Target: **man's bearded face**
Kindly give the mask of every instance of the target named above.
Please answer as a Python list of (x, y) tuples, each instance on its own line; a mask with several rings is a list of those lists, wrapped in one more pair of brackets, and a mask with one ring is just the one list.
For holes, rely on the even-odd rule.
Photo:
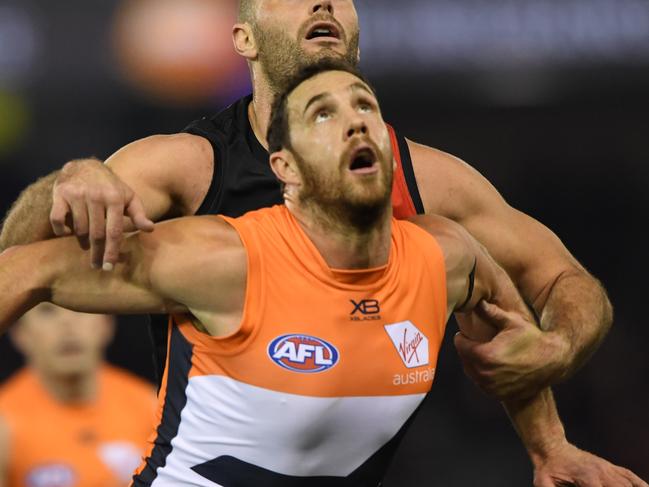
[[(253, 32), (258, 45), (259, 61), (268, 79), (272, 89), (276, 92), (281, 92), (286, 85), (287, 81), (303, 68), (325, 58), (339, 58), (354, 66), (358, 64), (359, 40), (359, 30), (357, 18), (352, 6), (350, 11), (341, 11), (340, 16), (345, 18), (340, 22), (335, 15), (325, 12), (312, 14), (303, 20), (296, 33), (285, 25), (287, 21), (279, 22), (269, 21), (271, 17), (253, 22)], [(314, 37), (314, 29), (319, 24), (331, 26), (337, 39), (331, 39)], [(294, 24), (298, 21), (288, 18)], [(277, 16), (282, 15), (278, 11)]]

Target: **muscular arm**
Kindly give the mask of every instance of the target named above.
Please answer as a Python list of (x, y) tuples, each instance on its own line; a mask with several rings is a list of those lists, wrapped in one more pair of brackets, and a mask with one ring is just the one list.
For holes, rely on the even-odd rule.
[[(193, 214), (199, 207), (209, 188), (214, 164), (211, 146), (207, 140), (187, 133), (167, 136), (159, 135), (139, 140), (120, 149), (103, 164), (94, 158), (68, 162), (63, 168), (41, 179), (24, 190), (6, 217), (0, 236), (0, 250), (67, 234), (73, 231), (80, 239), (84, 248), (91, 246), (95, 263), (115, 262), (124, 224), (122, 216), (127, 214), (139, 229), (147, 229), (150, 225), (146, 218), (156, 221), (173, 217)], [(126, 230), (133, 230), (132, 226), (128, 220)], [(107, 239), (104, 257), (104, 239)], [(73, 222), (73, 228), (65, 228)]]
[[(508, 322), (514, 322), (520, 327), (527, 327), (533, 336), (543, 333), (536, 325), (533, 317), (507, 274), (491, 257), (484, 247), (479, 243), (461, 226), (447, 219), (437, 216), (418, 216), (411, 220), (435, 236), (444, 253), (447, 281), (447, 290), (449, 311), (463, 312), (490, 313), (492, 320), (458, 320), (461, 329), (457, 336), (468, 335), (483, 346), (487, 346)], [(631, 472), (575, 447), (566, 440), (564, 429), (558, 414), (552, 391), (546, 388), (524, 398), (505, 398), (503, 404), (535, 467), (535, 487), (552, 487), (560, 485), (622, 485), (648, 487), (645, 483)], [(469, 276), (475, 264), (475, 281), (470, 300), (466, 298), (469, 287)]]
[[(119, 262), (112, 273), (92, 269), (86, 264), (90, 256), (79, 247), (72, 237), (56, 239), (13, 248), (0, 255), (0, 331), (4, 331), (14, 320), (41, 301), (49, 301), (75, 311), (98, 313), (191, 313), (211, 333), (218, 335), (225, 317), (236, 314), (242, 308), (246, 268), (245, 251), (234, 229), (217, 217), (193, 217), (158, 224), (152, 234), (140, 233), (134, 234), (123, 240)], [(214, 288), (225, 290), (215, 294)]]
[[(504, 367), (517, 368), (520, 373), (518, 392), (524, 390), (527, 394), (568, 377), (578, 369), (595, 350), (606, 334), (612, 322), (612, 309), (603, 287), (573, 257), (555, 234), (539, 222), (509, 206), (488, 181), (467, 164), (443, 152), (410, 142), (410, 148), (419, 189), (427, 212), (441, 214), (462, 224), (489, 252), (511, 277), (523, 297), (539, 316), (542, 330), (546, 331), (534, 346), (520, 347), (515, 343), (504, 340), (494, 343), (491, 358)], [(501, 397), (512, 394), (512, 390), (497, 387), (489, 391)], [(479, 383), (483, 379), (498, 381), (493, 374), (489, 377), (474, 376)], [(472, 357), (480, 360), (487, 357)]]

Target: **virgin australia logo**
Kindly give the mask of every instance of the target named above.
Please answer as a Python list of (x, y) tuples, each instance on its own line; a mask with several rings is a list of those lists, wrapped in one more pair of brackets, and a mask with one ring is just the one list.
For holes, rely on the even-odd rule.
[(397, 352), (407, 368), (413, 368), (423, 366), (429, 364), (429, 352), (428, 339), (411, 321), (405, 321), (400, 323), (385, 325), (385, 329), (394, 345)]

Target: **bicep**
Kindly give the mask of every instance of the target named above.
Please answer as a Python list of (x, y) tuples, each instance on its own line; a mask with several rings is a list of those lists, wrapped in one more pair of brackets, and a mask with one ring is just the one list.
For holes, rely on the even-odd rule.
[(480, 173), (460, 159), (437, 150), (414, 143), (409, 143), (418, 184), (427, 212), (441, 214), (463, 225), (488, 251), (491, 256), (506, 270), (528, 302), (542, 301), (547, 291), (563, 273), (581, 269), (578, 263), (555, 234), (541, 223), (510, 206), (490, 183)]
[(156, 258), (156, 249), (146, 246), (138, 233), (126, 238), (122, 243), (119, 260), (112, 271), (108, 272), (91, 268), (88, 252), (81, 250), (73, 238), (65, 238), (42, 243), (42, 250), (35, 249), (35, 253), (40, 253), (42, 265), (48, 265), (52, 267), (48, 284), (50, 301), (55, 304), (75, 311), (93, 313), (137, 314), (142, 313), (164, 313), (170, 309), (172, 302), (150, 285), (148, 267)]
[[(246, 277), (246, 254), (236, 231), (221, 219), (216, 217), (189, 217), (156, 224), (153, 233), (134, 233), (123, 241), (118, 262), (111, 272), (91, 269), (89, 259), (78, 246), (73, 238), (63, 238), (31, 245), (29, 256), (53, 268), (48, 270), (46, 280), (52, 302), (69, 309), (95, 313), (182, 313), (198, 311), (205, 313), (217, 312), (227, 309), (237, 294), (234, 288), (244, 289)], [(217, 293), (214, 289), (224, 289)]]
[(139, 140), (125, 146), (106, 160), (106, 165), (129, 186), (143, 202), (147, 216), (154, 221), (193, 214), (198, 208), (207, 194), (212, 177), (214, 165), (214, 157), (210, 143), (204, 138), (188, 134), (175, 134), (173, 135), (156, 135)]
[(481, 205), (477, 205), (476, 211), (469, 213), (460, 221), (474, 237), (482, 243), (493, 257), (508, 273), (526, 300), (531, 304), (543, 301), (554, 282), (563, 274), (570, 271), (583, 270), (558, 237), (548, 228), (536, 220), (508, 205), (498, 196), (485, 197)]

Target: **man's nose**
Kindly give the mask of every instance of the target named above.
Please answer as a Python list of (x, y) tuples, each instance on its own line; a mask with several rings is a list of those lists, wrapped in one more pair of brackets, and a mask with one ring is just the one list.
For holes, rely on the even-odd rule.
[(325, 11), (329, 13), (329, 14), (333, 14), (334, 10), (333, 5), (331, 0), (322, 0), (314, 3), (312, 11), (312, 13), (316, 13)]
[(357, 135), (367, 135), (368, 131), (367, 125), (363, 119), (359, 117), (353, 120), (350, 124), (347, 130), (347, 139), (351, 138)]

